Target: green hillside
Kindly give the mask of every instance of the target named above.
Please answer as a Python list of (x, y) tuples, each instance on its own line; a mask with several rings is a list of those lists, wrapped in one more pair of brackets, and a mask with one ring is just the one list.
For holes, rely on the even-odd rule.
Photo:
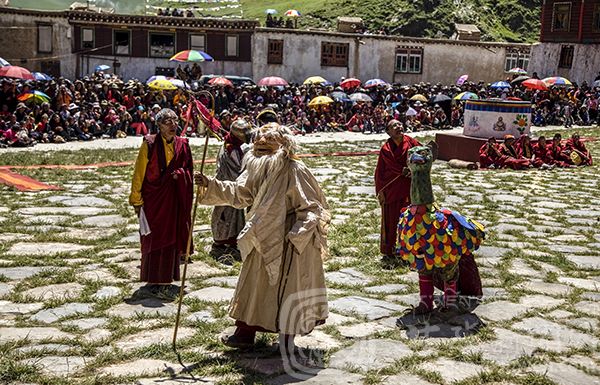
[[(194, 6), (197, 16), (213, 16), (255, 18), (264, 21), (266, 9), (270, 8), (278, 10), (277, 16), (282, 16), (287, 9), (296, 9), (303, 14), (298, 23), (302, 27), (315, 27), (335, 30), (337, 16), (351, 16), (362, 17), (368, 29), (374, 32), (384, 27), (389, 33), (420, 37), (449, 37), (453, 31), (453, 24), (457, 22), (477, 25), (483, 33), (483, 40), (493, 41), (530, 42), (537, 41), (539, 34), (539, 20), (541, 0), (341, 0), (258, 0), (200, 1), (193, 4), (175, 1), (147, 0), (148, 12), (154, 12), (155, 7), (175, 6), (181, 8)], [(66, 8), (74, 0), (12, 0), (11, 5), (32, 8), (55, 9)], [(143, 13), (144, 0), (112, 1), (119, 13)], [(111, 4), (110, 0), (98, 0), (98, 3)]]

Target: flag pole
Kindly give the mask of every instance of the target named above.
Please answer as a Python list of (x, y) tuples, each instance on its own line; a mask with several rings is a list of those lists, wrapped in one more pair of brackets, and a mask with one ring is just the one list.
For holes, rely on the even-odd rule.
[[(179, 297), (172, 343), (172, 347), (180, 364), (186, 369), (187, 369), (181, 358), (180, 354), (177, 350), (177, 335), (180, 322), (181, 311), (184, 294), (184, 289), (186, 278), (188, 263), (189, 263), (194, 224), (198, 205), (204, 194), (205, 190), (205, 186), (198, 186), (196, 190), (194, 205), (192, 210), (190, 224), (189, 232), (186, 249), (183, 271), (181, 277), (181, 283), (179, 293)], [(209, 140), (210, 126), (206, 133), (206, 139), (204, 144), (203, 155), (199, 172), (203, 174)], [(199, 93), (208, 96), (212, 104), (210, 111), (211, 115), (211, 119), (214, 115), (215, 109), (215, 101), (213, 95), (207, 91), (200, 91)], [(186, 129), (189, 123), (186, 122)]]

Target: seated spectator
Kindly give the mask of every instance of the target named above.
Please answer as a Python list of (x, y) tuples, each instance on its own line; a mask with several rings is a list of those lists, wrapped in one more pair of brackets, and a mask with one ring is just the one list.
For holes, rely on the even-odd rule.
[(593, 162), (592, 161), (592, 157), (590, 151), (586, 147), (584, 143), (582, 142), (578, 133), (574, 133), (569, 140), (568, 139), (565, 145), (565, 151), (570, 154), (570, 158), (575, 165), (586, 166), (591, 166)]

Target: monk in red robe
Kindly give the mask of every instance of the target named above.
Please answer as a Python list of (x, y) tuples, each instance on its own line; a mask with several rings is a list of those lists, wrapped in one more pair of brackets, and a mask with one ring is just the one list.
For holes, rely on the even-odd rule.
[(533, 151), (536, 159), (540, 159), (543, 163), (551, 166), (555, 166), (555, 161), (552, 156), (547, 142), (545, 136), (540, 136), (537, 141), (537, 142), (533, 147)]
[(516, 170), (526, 169), (532, 167), (533, 167), (530, 160), (520, 157), (516, 150), (514, 146), (515, 139), (513, 135), (508, 134), (504, 136), (504, 143), (499, 146), (499, 149), (502, 156), (501, 163), (502, 168), (510, 168)]
[(570, 152), (568, 153), (574, 152), (578, 154), (582, 162), (577, 165), (586, 166), (592, 166), (592, 157), (590, 151), (586, 147), (584, 143), (582, 142), (578, 133), (574, 133), (570, 139), (566, 141), (565, 147), (565, 151)]
[(488, 168), (492, 169), (495, 168), (499, 168), (499, 162), (501, 155), (498, 149), (496, 140), (494, 137), (490, 137), (486, 143), (480, 147), (479, 152), (479, 159), (481, 168)]
[(544, 163), (541, 159), (536, 157), (531, 142), (530, 138), (527, 134), (523, 134), (516, 142), (515, 148), (519, 157), (530, 160), (534, 167), (538, 168), (543, 167)]
[(399, 219), (402, 209), (410, 204), (410, 178), (403, 172), (407, 165), (407, 158), (408, 150), (415, 146), (420, 146), (419, 142), (403, 133), (403, 124), (397, 120), (391, 120), (387, 125), (386, 132), (391, 138), (381, 147), (375, 172), (375, 184), (377, 196), (382, 207), (382, 217), (380, 250), (383, 255), (382, 261), (385, 267), (394, 267), (399, 261), (395, 254), (395, 248)]
[[(161, 133), (145, 136), (136, 161), (129, 201), (140, 218), (141, 249), (142, 253), (141, 268), (141, 281), (147, 282), (150, 292), (159, 296), (164, 295), (174, 296), (176, 292), (175, 287), (171, 286), (172, 281), (180, 278), (180, 257), (185, 254), (190, 227), (193, 196), (193, 165), (188, 139), (176, 136), (178, 118), (175, 112), (169, 109), (162, 109), (155, 118)], [(142, 226), (147, 221), (148, 226)]]
[(554, 160), (556, 166), (566, 168), (573, 167), (577, 167), (571, 164), (571, 159), (565, 150), (561, 143), (562, 135), (557, 133), (555, 134), (551, 143), (548, 148), (551, 155)]

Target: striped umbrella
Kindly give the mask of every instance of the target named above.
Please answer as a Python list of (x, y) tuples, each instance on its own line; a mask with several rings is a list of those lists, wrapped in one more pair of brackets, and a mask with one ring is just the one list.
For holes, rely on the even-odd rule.
[(461, 93), (460, 93), (453, 98), (455, 100), (464, 100), (479, 99), (478, 95), (474, 93), (470, 92), (463, 92)]
[(272, 76), (268, 77), (265, 77), (261, 79), (258, 83), (259, 86), (287, 86), (288, 82), (284, 79), (280, 77)]
[(228, 86), (233, 87), (233, 83), (228, 79), (224, 77), (216, 77), (209, 80), (208, 83), (215, 86)]
[(557, 76), (555, 77), (549, 77), (542, 80), (546, 85), (551, 86), (551, 85), (558, 86), (568, 86), (573, 84), (567, 79), (563, 77), (559, 77)]
[(320, 84), (327, 83), (328, 81), (322, 77), (318, 76), (314, 76), (307, 78), (303, 83), (304, 85), (315, 84)]
[(179, 52), (173, 56), (169, 59), (170, 61), (185, 62), (197, 62), (212, 61), (214, 60), (210, 55), (205, 52), (197, 50), (186, 50)]
[(547, 84), (542, 81), (543, 80), (535, 79), (526, 79), (528, 80), (524, 80), (521, 84), (525, 87), (530, 89), (541, 90), (548, 90)]
[(5, 77), (22, 79), (27, 80), (34, 80), (33, 74), (28, 70), (22, 67), (18, 66), (4, 66), (0, 68), (0, 77)]
[(364, 87), (367, 88), (375, 87), (380, 86), (384, 86), (388, 85), (388, 83), (381, 79), (371, 79), (366, 82), (365, 83)]
[(46, 94), (40, 91), (34, 91), (32, 92), (24, 93), (19, 95), (17, 98), (19, 101), (24, 102), (42, 103), (50, 101), (50, 97)]
[(174, 90), (178, 88), (168, 80), (164, 79), (157, 79), (148, 83), (148, 85), (151, 89), (160, 90)]
[(290, 17), (300, 17), (301, 15), (301, 13), (300, 12), (296, 10), (290, 9), (285, 12), (285, 16)]
[(348, 78), (346, 79), (340, 83), (340, 86), (345, 89), (348, 89), (360, 86), (361, 85), (361, 81), (359, 79), (353, 78)]
[(490, 86), (490, 88), (502, 89), (507, 88), (511, 88), (510, 84), (508, 82), (504, 81), (497, 81), (499, 82), (492, 83)]
[(35, 79), (35, 80), (42, 81), (48, 81), (52, 80), (52, 77), (46, 74), (39, 72), (34, 72), (32, 73)]
[(524, 75), (527, 74), (527, 71), (521, 68), (517, 67), (513, 68), (508, 71), (510, 74)]
[(0, 57), (0, 66), (10, 66), (10, 63), (4, 59)]

